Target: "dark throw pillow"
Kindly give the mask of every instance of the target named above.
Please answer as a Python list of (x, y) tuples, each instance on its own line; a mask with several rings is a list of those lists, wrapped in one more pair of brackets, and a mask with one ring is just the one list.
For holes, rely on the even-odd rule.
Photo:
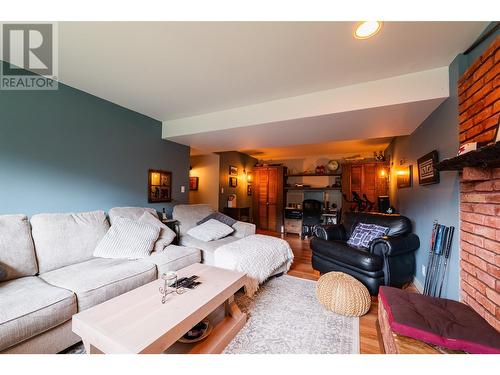
[(232, 227), (232, 226), (238, 221), (230, 217), (219, 212), (215, 212), (207, 216), (198, 222), (197, 221), (197, 225), (203, 224), (205, 222), (211, 219), (214, 219)]
[(372, 225), (370, 224), (358, 223), (354, 228), (349, 239), (348, 238), (347, 244), (352, 247), (359, 248), (363, 248), (362, 244), (364, 239), (370, 231)]
[(389, 232), (391, 228), (380, 226), (372, 223), (370, 231), (367, 234), (363, 239), (361, 245), (364, 248), (369, 248), (373, 240), (379, 238), (386, 236)]
[(370, 244), (374, 239), (383, 237), (383, 236), (387, 235), (390, 229), (386, 227), (381, 226), (374, 224), (370, 224), (358, 223), (355, 227), (347, 243), (351, 246), (356, 248), (365, 249), (369, 248)]
[(7, 273), (0, 265), (0, 282), (4, 280), (6, 278), (7, 274)]

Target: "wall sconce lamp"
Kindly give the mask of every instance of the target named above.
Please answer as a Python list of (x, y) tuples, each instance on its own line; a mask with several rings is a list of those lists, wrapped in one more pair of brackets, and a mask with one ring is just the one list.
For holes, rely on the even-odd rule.
[(253, 172), (248, 172), (247, 175), (247, 181), (248, 183), (252, 183), (252, 178), (253, 180), (252, 173)]

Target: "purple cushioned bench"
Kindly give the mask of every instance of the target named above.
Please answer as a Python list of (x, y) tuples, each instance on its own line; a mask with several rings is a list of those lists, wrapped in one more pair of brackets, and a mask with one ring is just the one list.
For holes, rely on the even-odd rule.
[(434, 345), (454, 350), (461, 350), (469, 353), (484, 354), (500, 354), (500, 334), (470, 307), (462, 303), (446, 299), (431, 297), (390, 287), (382, 286), (379, 292), (379, 300), (387, 314), (389, 324), (392, 331), (400, 335), (407, 336)]

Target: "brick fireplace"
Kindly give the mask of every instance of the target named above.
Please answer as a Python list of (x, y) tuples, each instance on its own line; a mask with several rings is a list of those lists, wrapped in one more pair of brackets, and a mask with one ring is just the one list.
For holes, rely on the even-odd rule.
[[(500, 331), (500, 168), (465, 168), (461, 174), (460, 217), (461, 229), (460, 234), (461, 300), (469, 305), (488, 321), (491, 325)], [(459, 109), (459, 136), (460, 144), (475, 141), (480, 142), (492, 140), (499, 120), (500, 109), (500, 38), (498, 36), (477, 61), (473, 63), (458, 81)]]

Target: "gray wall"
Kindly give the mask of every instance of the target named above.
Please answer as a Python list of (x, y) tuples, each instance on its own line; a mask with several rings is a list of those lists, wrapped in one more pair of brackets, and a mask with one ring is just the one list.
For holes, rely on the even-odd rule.
[[(443, 297), (458, 300), (460, 287), (459, 274), (459, 174), (455, 172), (440, 172), (440, 184), (424, 186), (419, 186), (418, 179), (417, 159), (434, 149), (438, 150), (440, 160), (455, 156), (458, 149), (458, 113), (457, 80), (463, 73), (488, 46), (493, 41), (494, 35), (468, 55), (458, 55), (449, 67), (450, 81), (450, 96), (409, 136), (395, 138), (386, 151), (386, 155), (390, 155), (393, 163), (391, 174), (391, 203), (404, 215), (409, 217), (414, 225), (414, 231), (420, 238), (421, 246), (417, 253), (417, 265), (416, 276), (417, 282), (423, 285), (425, 279), (422, 273), (422, 265), (427, 263), (428, 251), (428, 245), (431, 233), (433, 220), (437, 220), (442, 224), (456, 227), (449, 267), (445, 282), (445, 293)], [(404, 157), (407, 163), (413, 165), (413, 187), (404, 189), (397, 189), (395, 185), (395, 169)]]
[[(57, 91), (0, 91), (0, 214), (23, 213), (29, 215), (42, 212), (64, 212), (102, 209), (107, 210), (112, 207), (130, 205), (153, 207), (160, 211), (164, 206), (169, 212), (172, 204), (147, 204), (147, 173), (149, 168), (162, 169), (172, 171), (173, 191), (173, 203), (187, 203), (188, 196), (189, 147), (161, 140), (161, 122), (62, 84)], [(180, 185), (186, 186), (186, 193), (180, 193)]]
[[(252, 207), (252, 196), (247, 196), (247, 188), (248, 184), (246, 179), (246, 175), (242, 172), (245, 170), (248, 172), (253, 170), (254, 165), (257, 163), (257, 159), (242, 153), (234, 151), (224, 152), (218, 153), (220, 157), (219, 182), (219, 211), (222, 211), (227, 205), (228, 194), (237, 194), (237, 207)], [(231, 165), (238, 168), (238, 184), (236, 188), (229, 187), (229, 166)], [(220, 188), (224, 188), (224, 193), (220, 193)]]

